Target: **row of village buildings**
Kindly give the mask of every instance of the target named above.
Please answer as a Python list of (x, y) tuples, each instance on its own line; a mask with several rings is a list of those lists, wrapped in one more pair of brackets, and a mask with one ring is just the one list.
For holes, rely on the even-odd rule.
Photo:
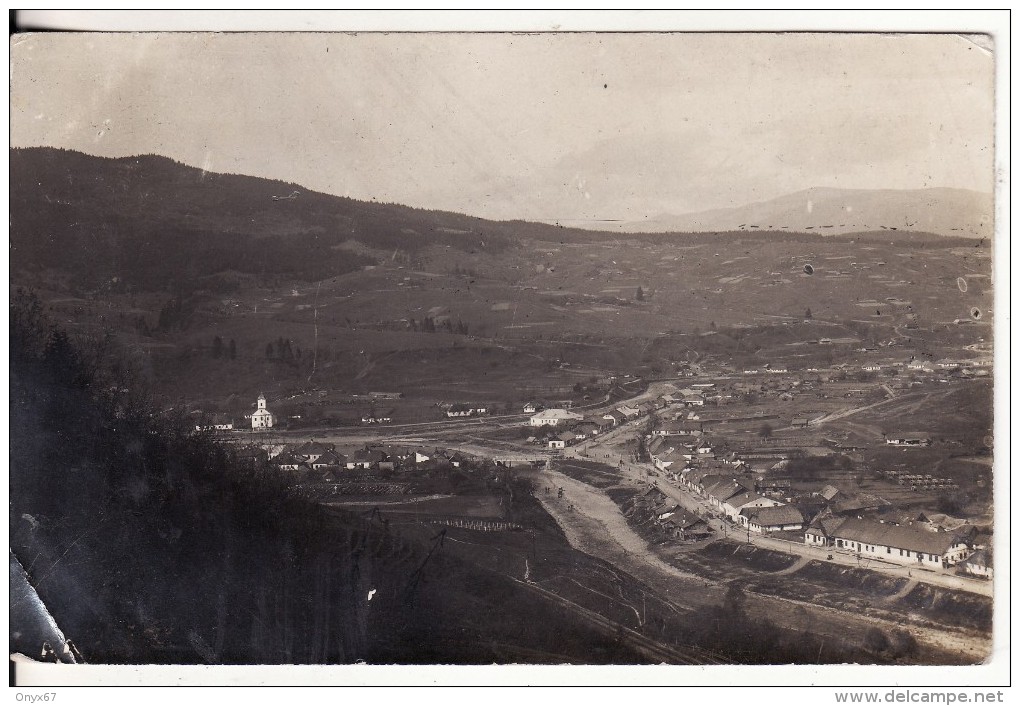
[[(793, 494), (790, 481), (781, 478), (785, 460), (759, 460), (753, 452), (717, 455), (696, 410), (686, 409), (656, 423), (647, 436), (647, 449), (653, 463), (670, 481), (703, 498), (715, 514), (749, 532), (784, 536), (813, 546), (828, 547), (898, 564), (945, 568), (962, 564), (967, 573), (991, 577), (992, 567), (990, 538), (973, 526), (935, 513), (903, 512), (878, 496), (860, 493), (850, 495), (831, 485), (819, 484), (819, 488), (805, 493)], [(701, 391), (689, 390), (638, 405), (620, 407), (606, 414), (587, 418), (563, 409), (542, 410), (529, 419), (530, 426), (563, 429), (546, 437), (548, 448), (557, 449), (586, 441), (617, 426), (669, 407), (697, 408), (705, 404)], [(648, 494), (661, 496), (649, 513), (666, 533), (686, 539), (698, 539), (711, 533), (704, 518), (668, 502), (662, 493), (650, 488)], [(891, 436), (886, 442), (910, 445), (931, 442), (924, 435), (913, 434)], [(808, 419), (794, 420), (794, 425), (807, 425)]]
[[(525, 413), (533, 413), (528, 422), (531, 427), (548, 429), (551, 433), (544, 439), (548, 449), (561, 449), (589, 440), (618, 426), (648, 415), (668, 407), (700, 408), (706, 405), (706, 392), (713, 384), (701, 384), (674, 394), (665, 394), (655, 400), (632, 405), (624, 405), (604, 413), (586, 416), (561, 408), (542, 409), (538, 403), (530, 403), (524, 407)], [(655, 433), (685, 435), (700, 434), (702, 429), (696, 413), (692, 410), (689, 420), (674, 419), (660, 424)]]
[(469, 461), (468, 457), (456, 451), (441, 449), (412, 448), (389, 445), (370, 445), (345, 453), (339, 452), (334, 444), (313, 440), (298, 443), (264, 446), (252, 445), (239, 450), (242, 456), (258, 460), (268, 461), (284, 471), (322, 471), (328, 479), (332, 473), (343, 471), (396, 471), (413, 469), (420, 470), (445, 467), (459, 468)]

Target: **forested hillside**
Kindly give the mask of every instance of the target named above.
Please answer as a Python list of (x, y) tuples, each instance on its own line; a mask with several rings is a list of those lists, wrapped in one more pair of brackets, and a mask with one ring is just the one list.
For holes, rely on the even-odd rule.
[[(511, 580), (443, 551), (427, 528), (424, 534), (393, 533), (380, 515), (328, 514), (318, 506), (292, 494), (279, 470), (264, 463), (242, 462), (230, 449), (148, 409), (143, 396), (132, 393), (101, 346), (83, 348), (45, 320), (39, 302), (19, 291), (11, 305), (11, 549), (64, 634), (74, 641), (88, 663), (400, 663), (525, 661), (536, 649), (572, 662), (631, 662), (643, 660), (626, 646), (592, 630), (563, 610), (527, 593)], [(37, 655), (40, 645), (22, 643), (13, 631), (10, 650)], [(467, 608), (480, 605), (515, 605), (515, 612), (503, 615)]]

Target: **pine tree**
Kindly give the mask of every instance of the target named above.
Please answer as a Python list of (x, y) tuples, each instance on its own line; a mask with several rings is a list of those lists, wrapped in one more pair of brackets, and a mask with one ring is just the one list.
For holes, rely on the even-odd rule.
[(218, 335), (216, 335), (213, 340), (212, 349), (212, 355), (214, 359), (218, 359), (222, 356), (223, 350), (223, 343), (222, 338)]
[(636, 296), (636, 300), (639, 301), (644, 301), (644, 293), (642, 287), (639, 286), (637, 289)]

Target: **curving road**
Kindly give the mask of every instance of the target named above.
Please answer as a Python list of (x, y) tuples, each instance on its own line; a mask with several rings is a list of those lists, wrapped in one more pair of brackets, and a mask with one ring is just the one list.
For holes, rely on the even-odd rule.
[(667, 496), (686, 509), (710, 518), (710, 526), (725, 536), (737, 536), (754, 545), (806, 558), (876, 571), (892, 576), (910, 579), (949, 589), (960, 590), (991, 597), (993, 593), (992, 582), (957, 575), (946, 571), (888, 563), (843, 550), (817, 547), (749, 532), (743, 527), (724, 518), (702, 497), (669, 481), (651, 464), (634, 461), (632, 456), (619, 448), (617, 442), (638, 430), (639, 424), (631, 422), (606, 435), (601, 436), (584, 446), (566, 449), (565, 457), (599, 461), (614, 466), (633, 480), (652, 484)]

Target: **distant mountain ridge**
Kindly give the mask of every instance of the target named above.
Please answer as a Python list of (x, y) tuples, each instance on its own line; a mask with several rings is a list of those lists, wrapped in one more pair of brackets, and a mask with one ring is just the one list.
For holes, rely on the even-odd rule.
[(775, 230), (797, 232), (816, 232), (827, 235), (886, 230), (930, 232), (939, 235), (973, 238), (991, 238), (993, 226), (993, 195), (969, 190), (939, 187), (919, 190), (870, 190), (813, 188), (765, 201), (734, 207), (684, 214), (661, 214), (650, 219), (622, 224), (619, 229), (628, 232), (682, 232)]
[[(209, 172), (155, 154), (111, 159), (73, 151), (41, 147), (10, 149), (10, 249), (12, 278), (24, 280), (43, 270), (66, 273), (77, 287), (152, 290), (237, 272), (271, 280), (277, 277), (314, 281), (334, 277), (398, 255), (408, 261), (425, 248), (439, 246), (470, 253), (498, 254), (521, 247), (525, 241), (566, 242), (614, 242), (622, 234), (524, 221), (492, 221), (463, 214), (358, 200), (310, 191), (300, 185), (257, 177)], [(866, 221), (841, 217), (835, 206), (848, 200), (825, 190), (813, 190), (765, 203), (686, 217), (661, 217), (627, 233), (630, 238), (658, 240), (672, 232), (686, 241), (757, 233), (766, 238), (768, 229), (795, 231), (784, 237), (812, 241), (815, 233), (827, 235), (852, 232), (852, 224)], [(991, 199), (963, 198), (955, 190), (929, 190), (905, 202), (901, 192), (892, 192), (883, 200), (869, 195), (870, 213), (881, 213), (884, 222), (856, 229), (873, 233), (854, 237), (884, 237), (883, 224), (898, 228), (906, 214), (923, 213), (894, 235), (896, 240), (927, 240), (931, 234), (975, 238), (979, 233), (945, 227), (951, 213), (962, 223), (989, 204)], [(796, 218), (809, 202), (811, 219)]]

